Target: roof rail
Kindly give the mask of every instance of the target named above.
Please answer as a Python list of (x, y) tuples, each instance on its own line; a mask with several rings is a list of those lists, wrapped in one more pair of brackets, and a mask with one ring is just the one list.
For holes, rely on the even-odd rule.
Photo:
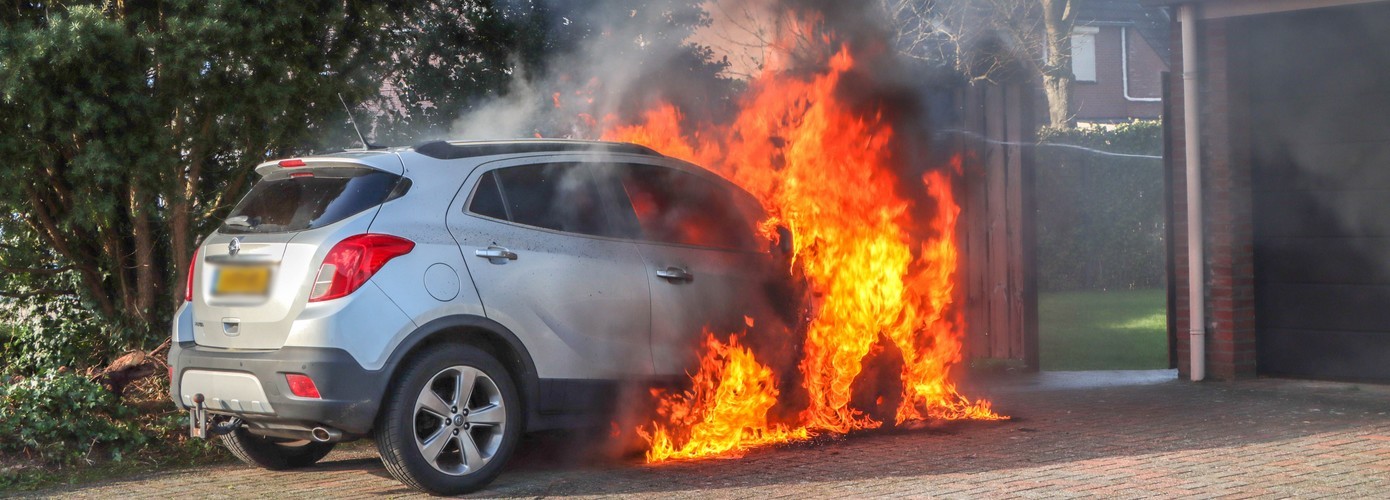
[(635, 144), (591, 141), (541, 140), (517, 140), (515, 141), (480, 142), (462, 142), (430, 141), (419, 144), (411, 148), (417, 153), (437, 159), (446, 160), (504, 154), (553, 152), (601, 152), (635, 154), (657, 156), (663, 156), (653, 149)]

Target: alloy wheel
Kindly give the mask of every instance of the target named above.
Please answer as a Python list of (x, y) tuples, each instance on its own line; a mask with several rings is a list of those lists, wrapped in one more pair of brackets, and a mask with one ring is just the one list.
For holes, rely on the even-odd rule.
[(496, 454), (502, 443), (507, 422), (505, 404), (497, 384), (485, 373), (473, 367), (460, 365), (446, 368), (433, 375), (417, 396), (414, 413), (414, 435), (417, 448), (428, 463), (438, 471), (455, 476), (470, 474), (484, 467)]

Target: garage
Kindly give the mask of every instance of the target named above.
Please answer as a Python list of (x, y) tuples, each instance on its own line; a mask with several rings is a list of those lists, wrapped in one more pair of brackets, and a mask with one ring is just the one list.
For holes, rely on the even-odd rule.
[[(1202, 202), (1204, 329), (1194, 337), (1191, 319), (1178, 317), (1178, 348), (1184, 355), (1179, 370), (1190, 375), (1192, 363), (1204, 363), (1212, 378), (1228, 379), (1266, 376), (1390, 382), (1390, 188), (1390, 30), (1390, 2), (1355, 1), (1201, 1), (1180, 3), (1175, 10), (1190, 9), (1198, 44), (1183, 53), (1199, 61)], [(1177, 72), (1168, 79), (1176, 98), (1167, 106), (1179, 125), (1169, 137), (1174, 191), (1174, 218), (1181, 233), (1189, 206), (1185, 199), (1182, 74)], [(1172, 251), (1182, 270), (1171, 275), (1181, 312), (1188, 313), (1186, 264), (1192, 258), (1185, 238), (1178, 234)], [(1190, 338), (1204, 338), (1206, 350), (1194, 358), (1188, 348)]]
[(1258, 370), (1262, 373), (1319, 377), (1390, 380), (1390, 274), (1385, 267), (1390, 256), (1390, 217), (1384, 217), (1390, 200), (1390, 60), (1390, 4), (1375, 4), (1255, 17), (1250, 20), (1252, 140)]

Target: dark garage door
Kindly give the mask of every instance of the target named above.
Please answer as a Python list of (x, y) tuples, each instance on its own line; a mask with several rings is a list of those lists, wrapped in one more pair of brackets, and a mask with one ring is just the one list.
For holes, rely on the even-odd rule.
[(1233, 65), (1250, 64), (1251, 109), (1258, 370), (1265, 374), (1390, 381), (1390, 2), (1366, 6), (1316, 10), (1249, 18), (1250, 58)]

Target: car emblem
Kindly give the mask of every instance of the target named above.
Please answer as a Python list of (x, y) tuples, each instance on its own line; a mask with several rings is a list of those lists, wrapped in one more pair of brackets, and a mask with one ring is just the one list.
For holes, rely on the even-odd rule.
[(240, 241), (242, 239), (238, 237), (231, 240), (228, 245), (228, 250), (229, 256), (237, 256), (241, 249)]

